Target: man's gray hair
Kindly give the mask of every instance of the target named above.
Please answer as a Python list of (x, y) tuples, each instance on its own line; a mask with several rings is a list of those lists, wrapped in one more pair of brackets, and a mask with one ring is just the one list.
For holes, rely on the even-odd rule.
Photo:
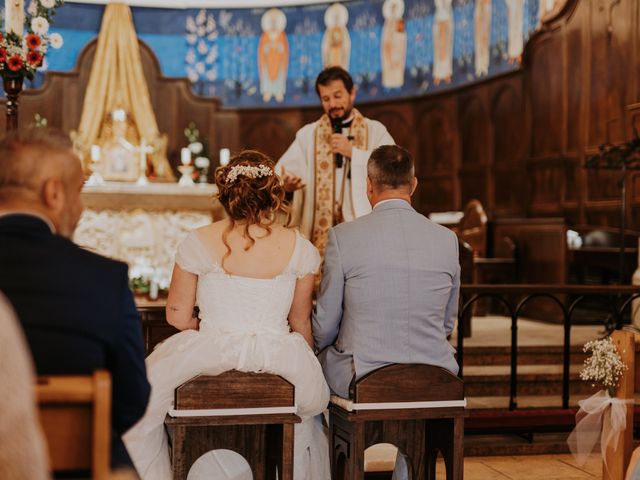
[[(5, 189), (16, 188), (38, 189), (51, 170), (52, 166), (48, 161), (51, 154), (72, 153), (72, 143), (69, 136), (58, 130), (44, 127), (29, 127), (23, 129), (10, 131), (0, 142), (0, 193)], [(68, 170), (62, 165), (58, 165), (63, 173)]]
[(405, 148), (395, 145), (385, 145), (377, 148), (373, 151), (368, 161), (367, 168), (367, 173), (371, 181), (376, 187), (386, 189), (396, 189), (405, 187), (411, 189), (415, 172), (414, 167), (414, 163), (411, 155)]

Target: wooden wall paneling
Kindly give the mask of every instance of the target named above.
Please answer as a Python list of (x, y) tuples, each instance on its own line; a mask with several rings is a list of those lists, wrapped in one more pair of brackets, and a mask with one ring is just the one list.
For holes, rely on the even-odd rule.
[(608, 64), (608, 100), (610, 128), (609, 133), (611, 142), (622, 142), (627, 138), (626, 107), (630, 102), (631, 95), (629, 91), (632, 84), (631, 80), (638, 75), (638, 70), (632, 71), (630, 67), (633, 63), (631, 54), (633, 46), (632, 42), (633, 12), (637, 0), (609, 0), (608, 5), (610, 28), (608, 32), (609, 52), (607, 56)]
[[(636, 229), (640, 228), (640, 172), (630, 172), (627, 185), (628, 197), (628, 209), (627, 224), (629, 229)], [(637, 131), (640, 135), (640, 103), (635, 103), (627, 106), (627, 113), (628, 137), (632, 138)]]
[(531, 199), (530, 212), (533, 217), (538, 216), (561, 215), (564, 200), (565, 182), (565, 167), (564, 160), (561, 156), (552, 155), (529, 160), (528, 165), (530, 176)]
[(512, 215), (517, 212), (522, 212), (526, 208), (527, 200), (527, 188), (526, 181), (527, 175), (525, 158), (529, 148), (530, 123), (523, 93), (522, 75), (518, 74), (493, 85), (491, 91), (491, 119), (493, 127), (493, 163), (492, 168), (495, 185), (494, 192), (494, 214), (499, 215)]
[(562, 152), (562, 141), (564, 128), (562, 86), (563, 88), (563, 55), (560, 36), (552, 32), (538, 37), (532, 46), (530, 72), (529, 70), (528, 88), (532, 101), (532, 130), (531, 135), (532, 143), (531, 154), (536, 157), (552, 154), (558, 154)]
[(502, 240), (506, 236), (512, 239), (516, 245), (519, 257), (522, 283), (540, 283), (561, 284), (566, 282), (566, 226), (563, 218), (554, 218), (541, 218), (499, 219), (492, 222), (494, 245), (494, 256), (499, 257), (507, 256), (509, 252), (501, 249), (507, 248)]
[(459, 150), (458, 146), (459, 138), (457, 132), (455, 99), (451, 97), (439, 97), (427, 103), (419, 112), (417, 119), (418, 151), (418, 158), (416, 164), (416, 174), (419, 184), (414, 197), (418, 210), (424, 213), (452, 210), (457, 210), (461, 208), (457, 175), (459, 162)]
[(460, 158), (461, 162), (459, 173), (461, 202), (462, 207), (471, 199), (479, 199), (487, 212), (491, 212), (493, 208), (493, 183), (490, 170), (493, 153), (492, 149), (493, 145), (489, 140), (493, 137), (493, 129), (491, 123), (487, 121), (489, 117), (486, 102), (486, 88), (482, 89), (475, 89), (471, 92), (461, 95), (458, 104), (458, 119), (461, 151)]
[(584, 27), (588, 19), (586, 3), (580, 1), (566, 20), (562, 21), (562, 33), (565, 39), (563, 48), (566, 67), (564, 69), (565, 75), (564, 88), (563, 86), (566, 109), (566, 153), (573, 154), (580, 152), (582, 145), (582, 139), (586, 116), (584, 110), (587, 104), (582, 101), (585, 97), (583, 87), (588, 78), (588, 71), (584, 68), (588, 60), (585, 56), (583, 45), (585, 40), (584, 33)]
[(591, 81), (589, 65), (590, 53), (590, 38), (587, 29), (589, 22), (589, 4), (585, 2), (574, 2), (571, 10), (562, 21), (565, 40), (564, 44), (566, 68), (566, 82), (564, 87), (567, 111), (565, 119), (566, 123), (566, 148), (565, 153), (569, 158), (573, 167), (570, 172), (571, 178), (567, 180), (566, 201), (570, 202), (569, 206), (572, 210), (569, 216), (570, 221), (582, 224), (586, 222), (584, 200), (586, 193), (586, 171), (584, 167), (585, 158), (583, 150), (584, 140), (588, 136), (589, 106), (589, 86)]
[(629, 91), (630, 97), (629, 104), (635, 104), (640, 103), (640, 76), (636, 73), (640, 71), (640, 2), (634, 2), (632, 14), (633, 22), (631, 42), (630, 50), (631, 50), (632, 67), (629, 72), (630, 78), (630, 87)]
[(590, 28), (591, 36), (591, 74), (592, 78), (590, 96), (591, 103), (590, 116), (590, 130), (587, 145), (593, 147), (605, 142), (619, 142), (625, 139), (625, 104), (627, 97), (628, 70), (631, 38), (632, 0), (599, 0), (592, 3)]
[(606, 17), (602, 14), (603, 6), (601, 0), (591, 3), (589, 22), (588, 26), (590, 54), (588, 65), (590, 72), (590, 88), (586, 93), (589, 99), (589, 108), (587, 112), (589, 116), (588, 129), (588, 135), (583, 143), (589, 149), (608, 141), (607, 126), (607, 81), (608, 77), (607, 70), (607, 46)]
[(217, 143), (219, 147), (217, 151), (211, 151), (211, 159), (215, 164), (219, 165), (219, 149), (223, 148), (227, 148), (232, 152), (236, 152), (240, 150), (240, 116), (238, 112), (234, 110), (222, 110), (215, 118), (214, 126)]
[(406, 148), (415, 157), (417, 154), (417, 145), (412, 105), (408, 102), (390, 102), (386, 103), (377, 103), (364, 106), (359, 110), (367, 117), (381, 122), (386, 127), (396, 144)]
[(302, 125), (301, 112), (291, 109), (272, 110), (259, 110), (243, 111), (241, 115), (239, 144), (242, 149), (256, 149), (270, 156), (276, 162), (293, 141), (297, 131)]

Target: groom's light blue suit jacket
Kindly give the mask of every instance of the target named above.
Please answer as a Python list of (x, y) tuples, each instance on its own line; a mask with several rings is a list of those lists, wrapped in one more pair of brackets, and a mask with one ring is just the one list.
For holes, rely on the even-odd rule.
[(453, 349), (446, 339), (453, 329), (457, 317), (460, 277), (457, 236), (451, 231), (428, 220), (403, 200), (390, 200), (376, 205), (372, 213), (333, 228), (330, 233), (325, 256), (321, 287), (313, 317), (313, 331), (316, 347), (322, 351), (319, 356), (328, 384), (334, 393), (347, 398), (350, 381), (389, 363), (414, 363), (440, 366), (454, 373), (458, 371)]

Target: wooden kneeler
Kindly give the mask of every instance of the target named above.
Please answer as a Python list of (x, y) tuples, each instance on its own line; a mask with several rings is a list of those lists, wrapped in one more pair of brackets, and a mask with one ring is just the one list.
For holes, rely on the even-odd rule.
[(408, 365), (394, 364), (379, 369), (366, 375), (352, 385), (349, 400), (333, 396), (329, 408), (329, 430), (332, 480), (362, 480), (364, 476), (364, 450), (372, 445), (380, 443), (392, 443), (408, 456), (410, 478), (435, 480), (437, 451), (441, 452), (445, 462), (447, 480), (461, 480), (463, 476), (463, 443), (465, 406), (464, 387), (461, 379), (442, 368), (428, 365)]
[(185, 480), (193, 463), (206, 452), (217, 449), (229, 449), (241, 454), (250, 465), (254, 480), (275, 480), (277, 471), (279, 480), (293, 480), (293, 468), (294, 424), (302, 421), (296, 414), (294, 386), (280, 376), (268, 374), (248, 373), (232, 370), (217, 376), (199, 375), (175, 389), (174, 409), (169, 412), (165, 420), (165, 426), (169, 437), (174, 480)]

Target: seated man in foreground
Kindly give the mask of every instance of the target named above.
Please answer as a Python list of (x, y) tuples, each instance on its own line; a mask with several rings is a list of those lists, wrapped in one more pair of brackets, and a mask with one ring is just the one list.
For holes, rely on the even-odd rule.
[(38, 374), (45, 375), (71, 374), (90, 374), (97, 369), (109, 369), (112, 379), (112, 465), (116, 467), (132, 465), (120, 436), (144, 414), (150, 390), (146, 375), (140, 320), (128, 285), (127, 266), (81, 249), (70, 240), (83, 208), (80, 195), (84, 180), (79, 158), (73, 153), (69, 139), (61, 133), (40, 128), (10, 132), (0, 143), (0, 287), (14, 307), (25, 332)]
[(417, 185), (411, 155), (400, 146), (381, 146), (372, 152), (367, 169), (367, 196), (374, 211), (354, 221), (336, 226), (330, 231), (325, 258), (321, 287), (313, 320), (314, 339), (328, 384), (334, 393), (347, 398), (351, 381), (387, 364), (396, 363), (428, 364), (443, 367), (455, 374), (458, 370), (453, 348), (446, 340), (453, 330), (457, 314), (460, 277), (457, 237), (453, 232), (428, 220), (412, 208), (410, 200)]

